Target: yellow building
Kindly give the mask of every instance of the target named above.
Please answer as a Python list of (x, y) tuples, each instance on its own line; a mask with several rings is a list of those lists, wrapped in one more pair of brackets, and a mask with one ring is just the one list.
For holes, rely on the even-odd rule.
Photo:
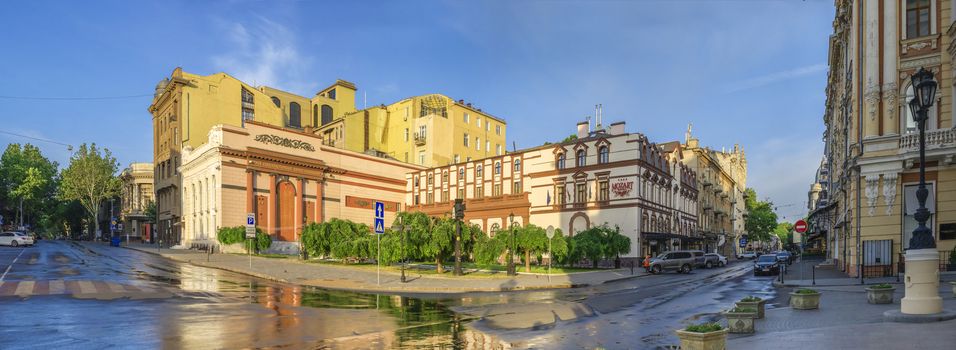
[(408, 98), (392, 104), (357, 110), (355, 104), (356, 86), (350, 82), (339, 80), (309, 98), (269, 87), (253, 87), (223, 72), (204, 76), (185, 72), (178, 67), (157, 85), (153, 100), (148, 109), (152, 115), (157, 213), (156, 237), (166, 245), (180, 244), (182, 236), (182, 177), (180, 173), (183, 151), (194, 149), (208, 142), (208, 132), (216, 125), (242, 126), (248, 121), (321, 136), (321, 144), (425, 166), (441, 165), (505, 153), (505, 122), (462, 100), (455, 101), (448, 97), (436, 94)]
[(404, 162), (427, 166), (439, 166), (506, 154), (505, 132), (506, 124), (502, 119), (493, 116), (462, 100), (456, 101), (439, 93), (408, 98), (389, 105), (382, 105), (352, 112), (323, 125), (318, 131), (328, 145), (360, 152), (375, 151)]
[(956, 246), (956, 168), (953, 160), (956, 156), (956, 130), (954, 126), (953, 57), (956, 53), (956, 11), (951, 0), (848, 1), (838, 0), (829, 45), (829, 72), (823, 121), (827, 127), (824, 135), (826, 158), (822, 167), (821, 195), (826, 192), (827, 204), (813, 209), (809, 216), (811, 231), (807, 238), (809, 244), (826, 247), (828, 261), (851, 276), (891, 276), (901, 271), (899, 262), (908, 246), (916, 221), (913, 215), (918, 206), (915, 196), (919, 175), (918, 130), (907, 105), (914, 95), (909, 77), (921, 68), (932, 71), (938, 84), (935, 102), (929, 113), (926, 131), (926, 177), (929, 194), (926, 205), (932, 215), (927, 223), (936, 239), (942, 265), (948, 264), (948, 252)]

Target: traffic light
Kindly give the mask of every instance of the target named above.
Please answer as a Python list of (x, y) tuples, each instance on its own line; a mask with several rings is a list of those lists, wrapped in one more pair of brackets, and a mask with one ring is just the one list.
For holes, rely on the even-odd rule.
[(466, 209), (466, 207), (463, 201), (463, 199), (455, 199), (454, 210), (454, 218), (457, 219), (463, 219), (464, 217), (464, 213)]

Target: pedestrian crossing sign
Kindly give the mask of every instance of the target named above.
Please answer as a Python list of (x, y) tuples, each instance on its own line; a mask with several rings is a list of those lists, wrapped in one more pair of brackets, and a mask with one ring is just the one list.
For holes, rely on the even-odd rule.
[(375, 218), (374, 221), (374, 225), (375, 233), (378, 234), (383, 234), (384, 232), (384, 219), (382, 218)]

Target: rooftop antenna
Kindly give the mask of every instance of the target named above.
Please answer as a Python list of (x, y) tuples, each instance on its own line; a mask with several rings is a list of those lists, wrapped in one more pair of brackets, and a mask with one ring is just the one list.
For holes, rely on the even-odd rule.
[(517, 142), (513, 141), (513, 152), (516, 152), (516, 143)]
[(586, 118), (588, 126), (588, 133), (592, 132), (591, 131), (591, 116), (587, 116)]

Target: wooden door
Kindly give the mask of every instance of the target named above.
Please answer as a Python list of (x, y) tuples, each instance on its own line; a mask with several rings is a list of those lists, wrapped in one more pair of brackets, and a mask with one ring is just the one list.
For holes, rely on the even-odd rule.
[(268, 227), (267, 221), (268, 217), (268, 200), (266, 196), (262, 195), (257, 195), (256, 198), (256, 208), (255, 206), (256, 223), (258, 227), (268, 234), (272, 232)]
[(278, 185), (278, 206), (277, 210), (278, 214), (278, 239), (284, 241), (295, 241), (294, 223), (295, 209), (295, 189), (292, 183), (285, 181)]
[(315, 202), (311, 201), (306, 201), (305, 204), (305, 211), (306, 223), (311, 223), (315, 222)]

